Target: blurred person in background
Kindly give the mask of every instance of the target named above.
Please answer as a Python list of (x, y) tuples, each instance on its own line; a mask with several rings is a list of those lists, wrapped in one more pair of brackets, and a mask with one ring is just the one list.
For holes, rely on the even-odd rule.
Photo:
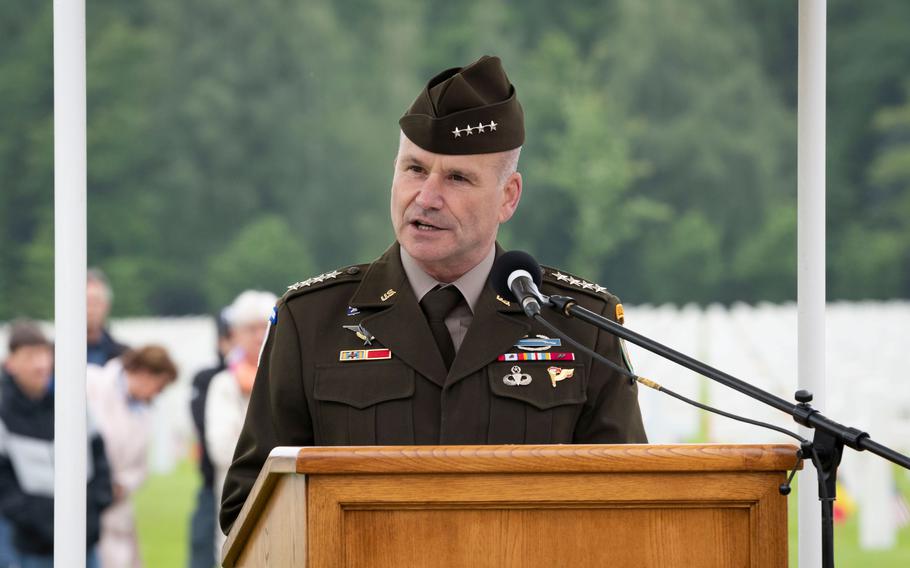
[[(7, 518), (0, 513), (0, 568), (14, 568), (18, 565), (14, 547), (12, 541), (12, 528)], [(10, 366), (16, 366), (15, 356), (3, 362), (2, 369), (2, 373), (0, 373), (0, 393), (3, 390), (2, 383), (8, 381), (12, 380)]]
[(210, 568), (217, 563), (214, 555), (216, 523), (215, 516), (214, 467), (210, 458), (205, 439), (205, 408), (209, 386), (214, 376), (226, 369), (226, 358), (232, 347), (229, 328), (222, 311), (214, 319), (217, 332), (216, 354), (218, 363), (214, 366), (200, 371), (193, 377), (190, 407), (199, 442), (199, 465), (202, 483), (197, 493), (196, 507), (191, 520), (190, 547), (190, 568)]
[[(269, 320), (278, 297), (269, 292), (248, 290), (241, 293), (225, 311), (224, 316), (229, 327), (232, 346), (226, 362), (227, 368), (213, 377), (210, 384), (205, 405), (205, 440), (211, 461), (214, 467), (214, 483), (216, 503), (220, 503), (223, 484), (234, 454), (236, 445), (242, 428), (255, 378), (262, 346), (267, 332)], [(215, 542), (214, 554), (220, 558), (220, 549), (226, 537), (216, 527), (213, 531)]]
[[(53, 461), (54, 421), (54, 396), (50, 386), (53, 369), (53, 346), (36, 324), (29, 321), (18, 321), (12, 325), (9, 338), (9, 354), (4, 366), (0, 393), (0, 510), (11, 522), (13, 529), (13, 541), (20, 567), (53, 567), (54, 535), (54, 465)], [(113, 500), (109, 467), (101, 437), (94, 431), (90, 420), (88, 446), (89, 451), (86, 531), (87, 543), (87, 567), (98, 568), (98, 561), (95, 546), (100, 537), (100, 514)]]
[(147, 458), (153, 422), (150, 404), (177, 376), (177, 368), (165, 348), (155, 345), (150, 345), (134, 350), (128, 350), (120, 357), (109, 361), (103, 368), (90, 366), (87, 375), (87, 399), (92, 418), (98, 423), (111, 468), (114, 502), (102, 515), (99, 551), (102, 568), (133, 568), (142, 566), (140, 557), (131, 496), (144, 483), (147, 473)]
[(90, 268), (87, 273), (87, 361), (91, 364), (103, 366), (110, 360), (123, 354), (127, 347), (113, 339), (107, 328), (107, 320), (111, 307), (113, 296), (112, 290), (104, 273), (99, 268)]

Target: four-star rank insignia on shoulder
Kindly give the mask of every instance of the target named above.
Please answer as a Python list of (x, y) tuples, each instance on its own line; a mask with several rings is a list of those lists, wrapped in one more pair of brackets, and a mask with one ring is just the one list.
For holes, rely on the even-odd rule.
[(336, 278), (343, 273), (334, 269), (333, 271), (321, 274), (303, 281), (298, 282), (289, 286), (288, 287), (288, 291), (295, 291), (299, 289), (308, 287), (314, 284), (319, 283)]
[(607, 289), (597, 284), (591, 283), (559, 271), (547, 270), (547, 273), (558, 281), (580, 288), (584, 290), (588, 290), (599, 294), (608, 293)]
[[(338, 283), (360, 278), (363, 271), (360, 264), (323, 273), (317, 276), (313, 277), (294, 283), (287, 287), (287, 291), (282, 300), (286, 300), (305, 292), (322, 288)], [(359, 312), (354, 308), (348, 307), (348, 315), (355, 315)]]

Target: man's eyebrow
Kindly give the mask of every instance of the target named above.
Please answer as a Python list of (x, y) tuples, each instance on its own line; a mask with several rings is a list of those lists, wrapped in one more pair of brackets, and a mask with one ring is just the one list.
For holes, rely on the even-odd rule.
[[(459, 176), (472, 181), (476, 181), (479, 176), (476, 172), (462, 168), (452, 167), (444, 170), (446, 176)], [(406, 166), (416, 165), (426, 170), (431, 169), (426, 163), (416, 156), (409, 154), (405, 154), (400, 157), (400, 163)]]
[(410, 165), (417, 165), (426, 168), (426, 165), (420, 159), (415, 156), (411, 155), (405, 155), (401, 157), (401, 162)]
[(446, 171), (447, 176), (459, 176), (467, 179), (473, 181), (477, 179), (477, 174), (471, 171), (461, 169), (457, 168), (447, 168)]

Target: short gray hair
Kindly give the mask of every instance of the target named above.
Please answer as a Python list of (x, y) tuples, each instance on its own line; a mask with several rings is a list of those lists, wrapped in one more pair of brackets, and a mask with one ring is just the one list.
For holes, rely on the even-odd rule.
[(96, 283), (100, 285), (104, 291), (106, 299), (110, 304), (113, 300), (113, 292), (106, 274), (98, 267), (91, 267), (87, 269), (87, 283)]
[(500, 183), (504, 183), (513, 173), (517, 172), (522, 146), (517, 147), (517, 148), (503, 152), (503, 156), (500, 165)]

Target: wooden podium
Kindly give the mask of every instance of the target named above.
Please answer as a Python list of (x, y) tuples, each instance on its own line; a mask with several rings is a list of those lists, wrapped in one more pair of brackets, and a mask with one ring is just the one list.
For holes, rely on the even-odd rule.
[(788, 470), (797, 466), (796, 447), (788, 445), (551, 445), (547, 446), (423, 446), (276, 448), (264, 467), (223, 548), (223, 564), (227, 567), (504, 567), (787, 566), (787, 500), (777, 492)]

